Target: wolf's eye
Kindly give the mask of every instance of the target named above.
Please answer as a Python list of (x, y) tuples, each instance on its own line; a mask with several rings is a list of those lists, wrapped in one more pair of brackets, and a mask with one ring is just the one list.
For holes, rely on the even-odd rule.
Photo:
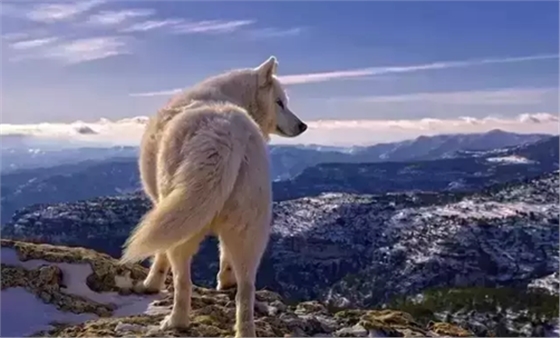
[(283, 109), (285, 108), (284, 105), (284, 103), (279, 99), (275, 102)]

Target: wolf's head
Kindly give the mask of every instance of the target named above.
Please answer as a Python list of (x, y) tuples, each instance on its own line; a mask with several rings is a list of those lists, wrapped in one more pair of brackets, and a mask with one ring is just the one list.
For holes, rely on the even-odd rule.
[(307, 125), (300, 120), (290, 109), (288, 105), (288, 98), (281, 84), (276, 75), (278, 63), (275, 57), (271, 56), (267, 60), (257, 67), (252, 70), (256, 85), (255, 89), (256, 93), (255, 98), (256, 109), (251, 109), (250, 113), (266, 134), (275, 134), (284, 137), (295, 137), (306, 131)]
[(236, 104), (246, 109), (253, 119), (260, 127), (267, 140), (272, 133), (284, 137), (295, 137), (306, 131), (307, 125), (300, 120), (288, 107), (288, 98), (276, 74), (278, 63), (276, 57), (272, 56), (256, 68), (240, 69), (234, 70), (209, 78), (202, 82), (191, 91), (187, 91), (187, 95), (181, 94), (171, 100), (168, 105), (181, 105), (187, 103), (191, 100), (225, 100)]

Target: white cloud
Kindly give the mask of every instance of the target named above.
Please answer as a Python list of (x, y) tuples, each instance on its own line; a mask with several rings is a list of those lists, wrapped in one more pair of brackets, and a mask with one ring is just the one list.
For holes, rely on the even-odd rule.
[[(403, 95), (381, 96), (362, 97), (356, 99), (370, 103), (400, 103), (417, 102), (441, 104), (464, 105), (512, 105), (535, 104), (543, 102), (546, 98), (553, 97), (558, 97), (558, 88), (507, 88), (503, 89), (467, 91), (451, 92), (432, 92), (408, 94)], [(354, 98), (346, 98), (350, 100), (357, 100)]]
[(182, 91), (182, 89), (173, 89), (171, 90), (161, 91), (149, 92), (137, 93), (133, 93), (129, 94), (129, 96), (134, 97), (144, 97), (163, 96), (173, 95)]
[(313, 121), (309, 122), (309, 130), (299, 138), (287, 139), (275, 137), (274, 141), (288, 144), (309, 143), (336, 145), (365, 145), (384, 142), (390, 142), (413, 138), (423, 135), (430, 136), (441, 134), (466, 133), (476, 133), (485, 132), (496, 129), (520, 133), (541, 133), (558, 134), (559, 130), (558, 123), (558, 114), (540, 113), (524, 114), (510, 118), (489, 116), (484, 118), (464, 117), (449, 119), (440, 119), (428, 118), (412, 120), (331, 120)]
[(13, 43), (9, 46), (17, 53), (9, 58), (9, 60), (15, 62), (27, 60), (36, 60), (40, 59), (56, 61), (65, 64), (69, 65), (112, 57), (118, 55), (131, 54), (130, 42), (132, 41), (132, 37), (118, 36), (92, 36), (94, 37), (75, 39), (63, 39), (56, 37), (51, 37), (29, 40), (24, 40)]
[(286, 84), (298, 84), (322, 82), (339, 79), (387, 74), (390, 73), (405, 73), (430, 70), (467, 67), (491, 64), (522, 62), (549, 59), (556, 59), (560, 56), (557, 54), (552, 55), (538, 55), (521, 57), (499, 58), (493, 58), (478, 60), (456, 61), (448, 61), (417, 65), (405, 66), (380, 67), (366, 68), (353, 70), (303, 74), (289, 75), (279, 77), (282, 82)]
[(74, 64), (107, 58), (113, 56), (130, 53), (127, 46), (127, 39), (117, 36), (103, 36), (101, 37), (95, 37), (79, 39), (64, 42), (38, 50), (37, 53), (21, 56), (20, 59), (49, 59), (61, 62), (67, 64)]
[(26, 17), (30, 20), (39, 22), (50, 23), (60, 21), (64, 21), (72, 19), (81, 14), (105, 2), (101, 0), (90, 0), (88, 1), (76, 1), (68, 3), (56, 3), (35, 5), (30, 11), (26, 13)]
[[(521, 133), (543, 133), (558, 134), (558, 114), (542, 113), (530, 113), (512, 117), (495, 117), (489, 116), (484, 118), (466, 117), (451, 119), (438, 119), (428, 118), (413, 120), (329, 120), (307, 121), (309, 128), (307, 132), (298, 138), (287, 138), (273, 137), (273, 143), (341, 145), (361, 145), (396, 141), (413, 138), (423, 135), (434, 135), (448, 133), (475, 133), (484, 132), (495, 129)], [(103, 143), (110, 145), (138, 145), (146, 123), (147, 117), (137, 117), (113, 121), (105, 119), (90, 123), (79, 121), (70, 124), (58, 123), (44, 123), (33, 125), (0, 124), (0, 135), (26, 135), (63, 140)]]
[(25, 40), (29, 40), (40, 39), (45, 38), (49, 36), (48, 30), (41, 28), (36, 28), (38, 29), (33, 29), (22, 31), (13, 32), (7, 33), (2, 34), (2, 39), (9, 42)]
[(174, 27), (173, 28), (173, 32), (177, 34), (204, 34), (212, 34), (229, 33), (237, 30), (242, 27), (253, 24), (255, 22), (252, 20), (235, 20), (231, 21), (215, 20), (203, 20), (205, 21), (189, 22), (183, 23)]
[(254, 39), (261, 39), (276, 38), (300, 35), (303, 31), (303, 28), (299, 27), (288, 28), (284, 29), (269, 27), (270, 28), (254, 29), (248, 32), (248, 37)]
[(228, 21), (224, 20), (213, 20), (189, 21), (182, 19), (166, 19), (162, 20), (151, 20), (135, 23), (121, 30), (121, 32), (142, 32), (165, 28), (167, 33), (180, 34), (221, 34), (233, 32), (245, 26), (253, 24), (254, 20), (232, 20)]
[(2, 34), (2, 39), (8, 41), (14, 41), (27, 38), (28, 36), (29, 38), (29, 33), (21, 32), (11, 32), (13, 33), (8, 33)]
[(128, 27), (121, 30), (123, 32), (143, 32), (161, 28), (170, 26), (178, 24), (184, 21), (180, 19), (166, 19), (164, 20), (149, 20), (133, 24)]
[[(139, 141), (145, 125), (147, 121), (147, 117), (136, 117), (113, 121), (103, 118), (98, 121), (89, 123), (78, 121), (71, 123), (50, 123), (28, 124), (0, 124), (0, 135), (21, 135), (32, 136), (41, 138), (98, 143), (104, 143), (110, 145), (135, 145)], [(89, 131), (84, 133), (84, 130)]]
[[(438, 62), (427, 64), (392, 67), (376, 67), (351, 70), (300, 74), (278, 76), (279, 80), (285, 85), (293, 85), (311, 83), (327, 82), (334, 80), (343, 80), (359, 78), (379, 76), (394, 73), (405, 73), (441, 69), (477, 66), (487, 64), (494, 64), (533, 61), (549, 59), (557, 59), (559, 55), (556, 54), (552, 55), (538, 55), (519, 57), (462, 61)], [(160, 95), (165, 96), (172, 95), (181, 89), (173, 88), (175, 89), (158, 90), (145, 93), (134, 93), (129, 95), (139, 97)]]
[(558, 114), (554, 115), (546, 113), (539, 113), (529, 114), (525, 113), (518, 116), (518, 121), (522, 123), (529, 123), (527, 122), (536, 123), (540, 123), (557, 122), (559, 121)]
[(107, 26), (117, 25), (125, 22), (130, 19), (151, 16), (155, 14), (155, 11), (151, 9), (129, 9), (131, 10), (109, 11), (102, 11), (92, 15), (88, 19), (87, 23), (92, 25)]
[(13, 49), (19, 50), (23, 50), (32, 49), (45, 46), (53, 43), (57, 41), (59, 39), (56, 37), (48, 37), (50, 38), (45, 38), (29, 40), (18, 41), (11, 44), (10, 47)]

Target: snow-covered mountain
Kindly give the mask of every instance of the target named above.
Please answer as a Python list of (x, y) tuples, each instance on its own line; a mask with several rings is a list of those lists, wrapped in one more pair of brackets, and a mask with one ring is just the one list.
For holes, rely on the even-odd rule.
[[(453, 157), (457, 151), (478, 150), (486, 150), (520, 145), (534, 142), (549, 136), (544, 134), (521, 134), (505, 132), (500, 130), (493, 130), (486, 133), (472, 134), (454, 134), (431, 136), (422, 136), (414, 139), (398, 142), (377, 144), (369, 146), (338, 147), (313, 144), (305, 145), (270, 145), (271, 160), (275, 163), (273, 170), (273, 176), (277, 179), (284, 179), (292, 177), (300, 172), (306, 167), (325, 162), (368, 162), (420, 160)], [(136, 157), (138, 153), (138, 147), (122, 146), (116, 147), (85, 146), (81, 144), (70, 144), (66, 142), (49, 142), (41, 138), (22, 135), (4, 135), (0, 137), (2, 162), (1, 167), (2, 173), (6, 173), (21, 169), (44, 168), (93, 160), (100, 161), (116, 157)]]
[(525, 177), (533, 177), (558, 168), (559, 154), (559, 137), (551, 137), (531, 143), (518, 146), (477, 152), (465, 152), (459, 157), (433, 160), (382, 162), (378, 163), (324, 163), (308, 168), (291, 180), (281, 181), (274, 184), (274, 200), (283, 200), (316, 195), (326, 191), (365, 194), (410, 191), (474, 191), (489, 185)]
[(286, 180), (294, 177), (307, 168), (323, 163), (367, 163), (411, 161), (419, 161), (462, 157), (460, 152), (473, 151), (484, 151), (524, 145), (533, 143), (548, 138), (552, 135), (540, 134), (521, 134), (505, 132), (500, 130), (493, 130), (485, 133), (463, 134), (446, 134), (434, 136), (421, 136), (415, 139), (398, 142), (377, 144), (370, 146), (358, 146), (345, 148), (323, 147), (313, 145), (309, 146), (271, 146), (271, 158), (273, 166), (273, 175), (276, 180)]
[(7, 147), (2, 147), (1, 152), (1, 172), (4, 174), (12, 173), (28, 169), (37, 169), (41, 170), (66, 165), (78, 164), (83, 167), (94, 163), (116, 158), (126, 158), (133, 159), (138, 156), (138, 148), (125, 146), (113, 147), (69, 147), (51, 146), (39, 144), (34, 146), (16, 147), (11, 148)]
[[(433, 160), (381, 162), (377, 163), (357, 162), (360, 158), (350, 154), (301, 149), (293, 147), (272, 147), (271, 156), (273, 170), (277, 175), (290, 177), (309, 163), (327, 161), (307, 168), (293, 179), (274, 183), (274, 200), (282, 200), (314, 195), (326, 191), (360, 193), (379, 193), (391, 191), (425, 190), (434, 191), (450, 190), (463, 191), (476, 189), (493, 183), (502, 182), (521, 177), (530, 177), (557, 168), (558, 162), (558, 137), (548, 137), (539, 141), (510, 148), (487, 151), (483, 157), (480, 153), (465, 152), (460, 157)], [(73, 201), (101, 196), (117, 195), (125, 192), (140, 189), (137, 161), (135, 157), (125, 157), (98, 161), (92, 161), (61, 165), (54, 167), (22, 170), (1, 176), (2, 201), (1, 222), (6, 223), (17, 209), (37, 203), (51, 203)], [(512, 160), (523, 165), (511, 165)]]
[[(357, 195), (341, 193), (325, 193), (321, 195), (274, 203), (274, 220), (272, 237), (258, 274), (258, 288), (265, 287), (293, 300), (321, 299), (336, 307), (359, 306), (382, 306), (402, 297), (412, 297), (434, 289), (438, 290), (505, 287), (519, 293), (526, 293), (542, 284), (542, 278), (555, 279), (559, 270), (558, 263), (558, 175), (556, 171), (536, 178), (496, 185), (476, 193), (397, 193), (378, 195)], [(99, 198), (81, 202), (39, 206), (25, 209), (18, 213), (15, 220), (3, 228), (2, 237), (92, 248), (118, 257), (123, 243), (132, 228), (149, 207), (149, 203), (140, 193), (118, 197)], [(206, 240), (194, 260), (193, 279), (197, 284), (214, 287), (218, 261), (215, 239)], [(473, 327), (476, 332), (485, 332), (495, 327), (495, 320), (488, 319), (484, 329)], [(516, 324), (510, 327), (512, 333), (527, 335), (526, 330)], [(463, 312), (456, 309), (448, 314), (459, 321)], [(538, 325), (523, 316), (520, 324)], [(548, 318), (545, 325), (553, 325)], [(517, 310), (520, 305), (510, 305)]]

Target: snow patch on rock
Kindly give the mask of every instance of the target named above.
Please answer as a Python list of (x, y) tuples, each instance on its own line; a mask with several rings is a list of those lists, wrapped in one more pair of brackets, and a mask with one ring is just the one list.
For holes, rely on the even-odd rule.
[[(162, 313), (164, 309), (154, 309), (151, 303), (165, 296), (164, 292), (154, 295), (122, 295), (117, 292), (107, 292), (99, 293), (92, 290), (87, 286), (86, 279), (93, 271), (89, 263), (75, 263), (53, 262), (37, 259), (22, 261), (18, 258), (16, 251), (12, 248), (3, 247), (0, 252), (2, 264), (22, 267), (29, 270), (45, 265), (53, 265), (59, 267), (63, 274), (63, 282), (66, 287), (60, 291), (68, 294), (83, 297), (97, 303), (114, 305), (113, 316), (129, 316), (139, 314), (151, 314), (155, 312)], [(54, 305), (45, 303), (33, 294), (20, 287), (16, 287), (2, 290), (2, 336), (22, 336), (31, 334), (35, 332), (49, 328), (49, 323), (56, 322), (73, 323), (98, 318), (98, 316), (90, 313), (78, 314), (58, 310)], [(117, 286), (124, 287), (132, 285), (131, 276), (115, 276), (115, 282)], [(7, 323), (17, 323), (12, 327)], [(29, 319), (30, 325), (26, 324)]]
[(83, 322), (89, 320), (96, 319), (98, 315), (87, 313), (77, 314), (58, 310), (55, 305), (44, 303), (37, 297), (21, 287), (13, 287), (1, 291), (1, 296), (0, 300), (1, 306), (1, 318), (0, 335), (3, 337), (22, 337), (31, 335), (38, 331), (51, 329), (51, 323), (56, 322), (62, 322), (71, 324)]

